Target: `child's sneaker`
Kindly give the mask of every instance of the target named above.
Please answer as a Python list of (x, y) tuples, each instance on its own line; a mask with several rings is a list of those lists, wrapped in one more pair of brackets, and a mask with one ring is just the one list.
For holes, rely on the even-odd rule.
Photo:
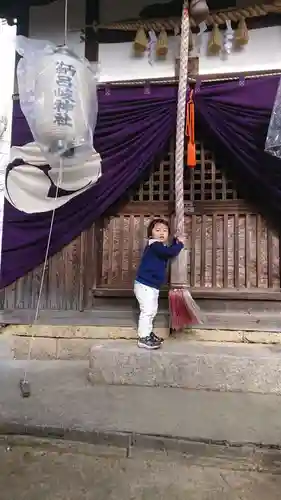
[(163, 338), (158, 336), (153, 332), (151, 333), (151, 337), (155, 339), (155, 340), (160, 342), (161, 344), (165, 341), (164, 340)]
[(158, 349), (161, 347), (161, 343), (160, 340), (156, 340), (156, 339), (152, 334), (147, 337), (138, 339), (138, 347), (147, 349), (152, 350)]

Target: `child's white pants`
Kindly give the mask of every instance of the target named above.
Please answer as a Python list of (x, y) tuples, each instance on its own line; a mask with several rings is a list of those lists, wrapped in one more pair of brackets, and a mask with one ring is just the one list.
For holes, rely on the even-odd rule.
[(140, 311), (138, 327), (138, 336), (142, 338), (148, 337), (152, 333), (153, 329), (153, 321), (157, 313), (158, 309), (159, 290), (145, 285), (139, 282), (135, 282), (134, 287), (134, 292), (136, 297), (139, 304)]

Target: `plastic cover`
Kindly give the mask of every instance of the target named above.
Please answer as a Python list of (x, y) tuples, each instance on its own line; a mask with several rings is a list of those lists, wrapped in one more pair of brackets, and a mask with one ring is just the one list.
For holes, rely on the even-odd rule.
[(22, 56), (17, 66), (17, 73), (20, 104), (34, 138), (46, 158), (51, 165), (63, 159), (67, 164), (76, 164), (86, 160), (92, 155), (93, 147), (93, 135), (96, 124), (98, 110), (97, 91), (97, 65), (92, 65), (83, 57), (78, 56), (66, 46), (57, 46), (48, 41), (31, 39), (21, 36), (17, 36), (17, 52)]
[(273, 107), (270, 121), (267, 134), (265, 145), (265, 151), (275, 157), (281, 158), (281, 79), (280, 79)]

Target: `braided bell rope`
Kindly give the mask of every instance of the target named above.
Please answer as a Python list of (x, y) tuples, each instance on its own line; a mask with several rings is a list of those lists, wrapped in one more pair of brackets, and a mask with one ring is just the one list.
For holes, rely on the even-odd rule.
[(178, 88), (177, 114), (176, 133), (175, 166), (175, 203), (176, 231), (183, 236), (184, 232), (184, 150), (185, 128), (186, 95), (187, 91), (188, 69), (188, 57), (189, 37), (190, 25), (188, 7), (188, 1), (184, 0), (182, 14), (181, 35), (180, 58), (179, 83)]

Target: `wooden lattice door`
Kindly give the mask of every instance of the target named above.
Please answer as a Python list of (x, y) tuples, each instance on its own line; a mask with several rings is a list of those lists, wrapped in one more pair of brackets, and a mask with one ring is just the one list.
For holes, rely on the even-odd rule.
[(129, 200), (117, 214), (110, 215), (104, 219), (101, 234), (102, 247), (100, 251), (100, 260), (101, 266), (99, 279), (97, 283), (98, 288), (109, 289), (131, 289), (140, 257), (146, 241), (146, 229), (151, 219), (156, 216), (169, 218), (172, 208), (171, 202), (172, 198), (173, 174), (173, 159), (172, 148), (168, 148), (167, 152), (163, 160), (154, 164), (150, 175), (129, 195)]
[(189, 266), (190, 286), (197, 291), (201, 290), (203, 294), (211, 290), (223, 293), (227, 296), (234, 293), (238, 296), (245, 296), (245, 290), (249, 294), (262, 291), (279, 293), (280, 285), (280, 269), (279, 256), (280, 252), (279, 237), (268, 226), (262, 217), (243, 200), (234, 184), (224, 173), (223, 168), (218, 168), (213, 153), (205, 148), (203, 143), (197, 145), (197, 169), (187, 171), (185, 186), (185, 198), (189, 206), (190, 213), (186, 215), (186, 230), (189, 240), (190, 255)]
[[(279, 260), (280, 250), (279, 237), (271, 231), (260, 215), (251, 209), (241, 197), (233, 182), (225, 176), (223, 168), (218, 168), (213, 153), (205, 148), (203, 143), (197, 143), (197, 165), (195, 169), (185, 169), (186, 232), (188, 237), (189, 259), (189, 284), (195, 295), (208, 297), (217, 293), (220, 297), (234, 295), (244, 297), (246, 292), (250, 294), (263, 292), (262, 296), (266, 297), (269, 293), (279, 297), (280, 283), (280, 269)], [(99, 255), (98, 277), (96, 283), (96, 288), (114, 291), (131, 290), (136, 270), (145, 241), (147, 225), (153, 216), (172, 217), (174, 197), (174, 147), (171, 143), (163, 160), (154, 164), (149, 176), (132, 194), (129, 200), (119, 212), (104, 218), (98, 239), (101, 243)]]

